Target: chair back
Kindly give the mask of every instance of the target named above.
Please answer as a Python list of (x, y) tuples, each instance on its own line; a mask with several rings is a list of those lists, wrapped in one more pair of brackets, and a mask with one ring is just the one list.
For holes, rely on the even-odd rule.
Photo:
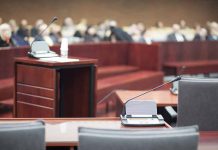
[(45, 130), (44, 123), (41, 121), (34, 121), (36, 122), (20, 123), (1, 123), (0, 126), (0, 149), (5, 150), (45, 150), (46, 147), (45, 142)]
[(218, 79), (205, 79), (189, 78), (185, 78), (179, 81), (178, 109), (177, 127), (178, 126), (184, 126), (193, 125), (197, 124), (199, 126), (199, 130), (204, 131), (214, 130), (218, 130)]
[(197, 126), (191, 126), (193, 127), (188, 127), (168, 129), (160, 129), (154, 128), (156, 129), (138, 130), (121, 130), (101, 129), (79, 128), (79, 150), (118, 150), (122, 149), (129, 150), (140, 150), (147, 149), (158, 150), (162, 149), (167, 150), (182, 150), (186, 149), (193, 150), (197, 150), (198, 138), (199, 135)]

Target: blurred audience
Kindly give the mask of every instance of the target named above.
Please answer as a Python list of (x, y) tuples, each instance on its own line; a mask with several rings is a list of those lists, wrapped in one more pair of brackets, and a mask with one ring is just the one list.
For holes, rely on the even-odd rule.
[(42, 19), (37, 19), (34, 26), (29, 25), (27, 19), (22, 19), (18, 27), (15, 20), (11, 18), (8, 23), (4, 22), (0, 16), (0, 46), (19, 46), (30, 45), (34, 39), (39, 40), (45, 40), (48, 44), (50, 46), (57, 44), (60, 44), (62, 37), (67, 38), (69, 43), (70, 44), (80, 42), (97, 42), (106, 41), (115, 42), (119, 41), (130, 42), (138, 42), (150, 44), (153, 42), (176, 41), (174, 42), (191, 41), (218, 40), (218, 23), (213, 21), (214, 22), (207, 22), (205, 27), (201, 27), (201, 24), (196, 24), (194, 28), (187, 25), (185, 20), (181, 20), (177, 23), (173, 24), (172, 27), (165, 26), (162, 21), (157, 21), (153, 26), (145, 28), (145, 25), (141, 22), (133, 23), (129, 25), (121, 27), (122, 26), (118, 26), (117, 21), (109, 19), (101, 22), (95, 25), (89, 25), (86, 19), (81, 19), (76, 25), (71, 17), (66, 17), (63, 22), (61, 26), (55, 23), (54, 23), (46, 30), (40, 35), (38, 34), (43, 31), (47, 26)]

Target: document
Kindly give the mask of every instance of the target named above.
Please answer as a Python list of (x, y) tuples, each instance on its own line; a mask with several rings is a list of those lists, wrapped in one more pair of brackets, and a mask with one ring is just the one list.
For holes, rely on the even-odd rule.
[(38, 60), (43, 61), (56, 62), (78, 62), (79, 60), (80, 59), (76, 59), (61, 57), (52, 57), (48, 58), (41, 58)]

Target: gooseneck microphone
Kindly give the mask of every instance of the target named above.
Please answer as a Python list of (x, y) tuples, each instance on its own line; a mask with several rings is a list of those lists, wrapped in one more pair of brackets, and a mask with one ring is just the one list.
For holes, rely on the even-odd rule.
[(181, 80), (181, 76), (180, 75), (175, 78), (171, 80), (160, 85), (153, 88), (138, 95), (127, 100), (125, 103), (127, 103), (132, 100), (146, 94), (160, 88), (168, 84)]
[(138, 95), (127, 100), (125, 103), (127, 103), (127, 102), (139, 97), (153, 91), (162, 87), (168, 84), (181, 80), (182, 75), (181, 77), (181, 75), (184, 71), (186, 68), (186, 66), (182, 66), (179, 71), (179, 75), (177, 76), (173, 79), (160, 85), (153, 88), (147, 91), (145, 91), (145, 92)]
[[(153, 88), (149, 90), (144, 92), (144, 93), (141, 94), (131, 98), (126, 101), (126, 103), (129, 101), (139, 97), (150, 92), (160, 88), (166, 85), (180, 80), (181, 79), (181, 75), (184, 71), (186, 68), (186, 66), (183, 66), (180, 68), (179, 75), (177, 76), (173, 79), (160, 85)], [(99, 100), (97, 104), (99, 104), (103, 102), (107, 99), (114, 93), (115, 93), (116, 90), (118, 90), (118, 89), (116, 89), (114, 90), (112, 91), (100, 100)], [(121, 90), (120, 88), (119, 91), (120, 90)]]
[(38, 37), (42, 35), (42, 33), (44, 33), (50, 26), (52, 24), (57, 20), (59, 19), (57, 17), (53, 17), (53, 18), (49, 23), (47, 27), (38, 34), (36, 35), (33, 41), (30, 46), (32, 51), (32, 46), (35, 41), (36, 41)]

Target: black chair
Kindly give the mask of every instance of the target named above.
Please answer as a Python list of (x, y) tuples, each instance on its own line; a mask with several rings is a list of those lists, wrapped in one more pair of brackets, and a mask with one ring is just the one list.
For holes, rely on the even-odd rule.
[(182, 150), (186, 149), (191, 150), (197, 150), (198, 138), (199, 136), (198, 129), (195, 125), (190, 127), (177, 128), (167, 129), (160, 128), (160, 129), (154, 128), (156, 129), (138, 130), (121, 130), (101, 129), (79, 128), (79, 150), (119, 150), (123, 149), (128, 150), (157, 150), (161, 149), (168, 150)]
[(199, 126), (199, 130), (204, 131), (214, 130), (218, 130), (218, 79), (205, 79), (189, 78), (185, 78), (181, 80), (180, 79), (179, 84), (178, 106), (177, 126), (185, 126), (197, 124)]
[(41, 121), (33, 121), (35, 122), (16, 123), (0, 123), (0, 149), (5, 150), (45, 150), (46, 146), (45, 141), (45, 130), (44, 123)]

